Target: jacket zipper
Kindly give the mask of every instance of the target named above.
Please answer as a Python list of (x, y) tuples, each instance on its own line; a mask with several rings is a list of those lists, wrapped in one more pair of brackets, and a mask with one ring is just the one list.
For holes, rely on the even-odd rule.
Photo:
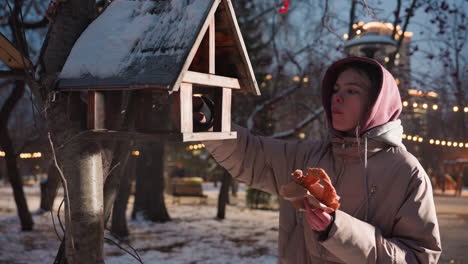
[[(366, 203), (365, 197), (364, 199), (360, 204), (358, 208), (356, 209), (352, 215), (353, 217), (357, 217), (355, 216), (360, 212), (362, 208)], [(377, 191), (377, 187), (376, 185), (372, 185), (369, 196), (369, 203), (371, 199), (376, 192)]]

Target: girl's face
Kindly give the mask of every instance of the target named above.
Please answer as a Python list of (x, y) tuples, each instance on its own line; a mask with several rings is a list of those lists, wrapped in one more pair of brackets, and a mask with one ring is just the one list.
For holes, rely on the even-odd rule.
[(331, 101), (332, 123), (334, 129), (339, 131), (346, 132), (351, 135), (353, 135), (355, 129), (366, 113), (370, 100), (369, 91), (371, 87), (371, 81), (365, 76), (352, 68), (344, 71), (339, 75), (334, 87)]

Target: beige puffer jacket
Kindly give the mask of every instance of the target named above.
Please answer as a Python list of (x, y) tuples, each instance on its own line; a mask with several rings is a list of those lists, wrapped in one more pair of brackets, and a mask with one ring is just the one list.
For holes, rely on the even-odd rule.
[[(441, 245), (431, 186), (428, 176), (415, 158), (407, 152), (401, 142), (402, 128), (399, 119), (373, 129), (362, 136), (367, 142), (362, 141), (357, 143), (356, 138), (333, 138), (324, 142), (298, 141), (286, 141), (251, 135), (246, 129), (234, 125), (239, 137), (234, 140), (212, 141), (204, 142), (211, 155), (238, 180), (251, 186), (277, 195), (281, 186), (290, 182), (290, 175), (294, 170), (315, 167), (323, 168), (329, 175), (341, 198), (341, 207), (337, 212), (328, 239), (323, 242), (318, 242), (316, 232), (309, 228), (303, 217), (303, 213), (295, 210), (289, 202), (280, 198), (279, 243), (279, 262), (296, 264), (309, 263), (436, 263), (441, 253)], [(365, 193), (365, 184), (368, 192), (367, 200)], [(367, 159), (367, 169), (363, 166)], [(363, 150), (367, 144), (367, 153)]]
[[(318, 242), (317, 235), (306, 223), (302, 212), (296, 211), (288, 201), (280, 199), (279, 253), (279, 262), (295, 264), (306, 263), (436, 263), (441, 253), (441, 244), (431, 185), (428, 176), (415, 157), (408, 153), (401, 142), (403, 129), (398, 118), (402, 108), (399, 90), (393, 76), (375, 60), (359, 57), (348, 57), (334, 63), (327, 71), (322, 82), (322, 101), (332, 137), (322, 142), (302, 141), (285, 141), (251, 135), (246, 129), (234, 126), (238, 133), (238, 138), (234, 140), (214, 141), (204, 142), (211, 155), (238, 180), (252, 187), (278, 195), (281, 186), (291, 182), (290, 174), (297, 169), (304, 170), (309, 167), (323, 168), (330, 176), (339, 196), (341, 205), (335, 215), (335, 219), (328, 237), (324, 242)], [(367, 114), (357, 127), (359, 138), (347, 138), (339, 131), (332, 129), (331, 100), (334, 85), (339, 74), (348, 64), (364, 64), (374, 69), (378, 82), (373, 83), (377, 96)]]

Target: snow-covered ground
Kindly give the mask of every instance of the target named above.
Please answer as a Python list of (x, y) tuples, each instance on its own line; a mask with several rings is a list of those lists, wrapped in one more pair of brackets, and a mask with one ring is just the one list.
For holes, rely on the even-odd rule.
[[(204, 191), (209, 197), (208, 205), (199, 205), (196, 200), (182, 199), (182, 205), (173, 205), (171, 197), (167, 196), (166, 203), (173, 221), (166, 223), (155, 223), (147, 221), (129, 221), (129, 229), (131, 233), (130, 242), (131, 246), (136, 249), (144, 263), (277, 263), (278, 211), (252, 210), (245, 207), (245, 193), (242, 187), (238, 196), (237, 205), (227, 207), (225, 220), (219, 221), (215, 219), (217, 211), (215, 202), (218, 194), (217, 188), (213, 188), (211, 184), (204, 184)], [(16, 215), (16, 209), (10, 187), (0, 184), (0, 264), (47, 263), (52, 263), (56, 254), (60, 242), (54, 230), (50, 213), (41, 215), (34, 215), (35, 230), (31, 232), (21, 232), (19, 221)], [(105, 242), (106, 263), (115, 264), (139, 263), (135, 259), (111, 243)], [(39, 206), (39, 186), (25, 187), (28, 204), (31, 211), (35, 211)], [(60, 236), (63, 235), (55, 217), (55, 224)], [(107, 232), (105, 237), (112, 238)], [(132, 249), (121, 244), (130, 251)]]

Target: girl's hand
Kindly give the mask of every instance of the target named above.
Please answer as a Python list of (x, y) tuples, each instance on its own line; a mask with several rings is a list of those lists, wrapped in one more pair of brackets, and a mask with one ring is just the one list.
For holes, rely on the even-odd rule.
[(304, 199), (305, 213), (305, 217), (308, 224), (312, 229), (319, 232), (324, 231), (327, 229), (332, 222), (332, 216), (327, 212), (321, 209), (317, 208), (312, 208), (309, 204), (307, 200), (308, 199)]

